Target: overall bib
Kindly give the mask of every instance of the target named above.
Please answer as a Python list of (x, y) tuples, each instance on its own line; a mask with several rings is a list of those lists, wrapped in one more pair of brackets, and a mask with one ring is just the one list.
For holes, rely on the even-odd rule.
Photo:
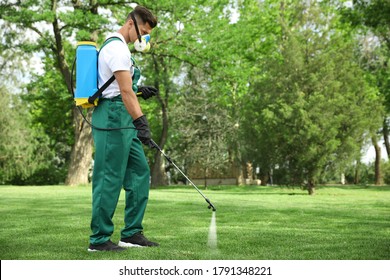
[[(133, 129), (126, 129), (107, 131), (92, 129), (93, 137), (95, 148), (94, 165), (92, 183), (92, 214), (90, 243), (96, 245), (101, 244), (109, 240), (114, 230), (113, 218), (122, 187), (125, 191), (124, 227), (121, 231), (121, 238), (125, 238), (143, 230), (142, 222), (147, 204), (149, 193), (149, 183), (150, 171), (141, 142), (137, 137), (137, 130)], [(132, 118), (127, 111), (120, 95), (111, 99), (100, 99), (99, 104), (94, 110), (92, 118), (92, 122), (94, 126), (107, 128), (128, 127), (134, 127)], [(132, 79), (134, 92), (137, 93), (137, 83), (140, 77), (140, 70), (135, 66)], [(133, 66), (136, 65), (132, 57)]]

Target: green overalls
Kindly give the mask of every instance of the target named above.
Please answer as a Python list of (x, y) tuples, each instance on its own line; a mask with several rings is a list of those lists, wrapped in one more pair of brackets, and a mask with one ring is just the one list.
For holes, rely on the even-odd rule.
[[(114, 225), (112, 220), (118, 201), (122, 187), (125, 191), (124, 227), (121, 231), (121, 238), (125, 238), (143, 230), (142, 222), (148, 200), (150, 171), (141, 142), (137, 137), (137, 131), (134, 129), (125, 129), (109, 131), (105, 131), (93, 129), (93, 138), (95, 146), (95, 150), (94, 165), (92, 183), (92, 214), (90, 243), (95, 245), (103, 243), (109, 240), (114, 230)], [(127, 111), (120, 95), (112, 99), (100, 99), (99, 104), (94, 110), (92, 118), (93, 125), (97, 127), (113, 128), (118, 127), (134, 127), (132, 118)], [(137, 83), (140, 77), (140, 70), (134, 66), (134, 73), (132, 79), (134, 92), (137, 93)], [(132, 58), (133, 65), (136, 64)]]

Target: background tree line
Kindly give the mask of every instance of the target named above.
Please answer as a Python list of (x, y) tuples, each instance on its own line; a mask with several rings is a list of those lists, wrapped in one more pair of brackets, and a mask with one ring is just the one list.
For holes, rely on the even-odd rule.
[[(247, 161), (259, 167), (261, 180), (266, 184), (270, 173), (279, 184), (305, 184), (312, 194), (316, 184), (335, 180), (335, 174), (345, 173), (349, 182), (381, 184), (386, 177), (387, 163), (382, 161), (379, 140), (383, 137), (389, 154), (388, 130), (389, 96), (390, 5), (388, 1), (330, 1), (254, 0), (186, 1), (172, 0), (139, 2), (111, 0), (0, 0), (0, 69), (2, 78), (0, 84), (1, 97), (0, 182), (23, 184), (87, 184), (93, 153), (91, 130), (73, 106), (71, 78), (76, 42), (82, 40), (92, 40), (101, 44), (108, 32), (117, 30), (136, 3), (151, 9), (158, 16), (159, 24), (152, 34), (152, 50), (146, 54), (137, 54), (131, 49), (142, 68), (142, 83), (157, 87), (161, 91), (154, 100), (140, 103), (151, 124), (153, 138), (186, 169), (195, 166), (207, 178), (212, 171), (231, 172), (239, 179), (244, 176)], [(152, 185), (157, 186), (167, 184), (166, 172), (169, 168), (159, 153), (147, 149), (152, 171)], [(362, 152), (369, 142), (376, 148), (376, 160), (373, 167), (361, 163)], [(35, 69), (33, 63), (42, 60), (42, 68)], [(91, 110), (85, 112), (90, 118)]]

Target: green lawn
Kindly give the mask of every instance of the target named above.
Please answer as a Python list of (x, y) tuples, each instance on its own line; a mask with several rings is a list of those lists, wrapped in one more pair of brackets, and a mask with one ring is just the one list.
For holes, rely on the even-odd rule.
[[(149, 203), (144, 222), (145, 236), (162, 244), (157, 248), (132, 248), (120, 253), (99, 252), (91, 253), (87, 252), (91, 206), (91, 186), (70, 187), (64, 186), (28, 187), (0, 186), (0, 259), (70, 260), (91, 259), (95, 260), (104, 259), (196, 260), (200, 259), (263, 260), (322, 260), (327, 259), (338, 260), (351, 259), (355, 260), (390, 259), (390, 187), (358, 187), (354, 186), (318, 188), (316, 196), (309, 196), (299, 188), (238, 186), (211, 187), (203, 191), (217, 207), (216, 217), (218, 238), (218, 250), (212, 250), (207, 247), (207, 239), (212, 212), (207, 209), (207, 204), (199, 194), (190, 186), (163, 188), (151, 190)], [(112, 240), (118, 242), (119, 232), (123, 224), (123, 213), (124, 197), (122, 193), (114, 219), (116, 227)]]

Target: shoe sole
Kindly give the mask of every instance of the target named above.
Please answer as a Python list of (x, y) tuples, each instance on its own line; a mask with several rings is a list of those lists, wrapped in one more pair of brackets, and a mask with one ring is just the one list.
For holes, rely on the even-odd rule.
[(118, 244), (118, 246), (126, 248), (133, 247), (148, 247), (146, 246), (142, 246), (138, 244), (127, 243), (125, 242), (119, 241)]
[(98, 252), (100, 250), (90, 249), (88, 247), (88, 252)]
[(92, 249), (88, 248), (87, 251), (90, 252), (116, 252), (125, 251), (125, 248), (121, 247), (120, 249), (114, 250), (102, 250)]

